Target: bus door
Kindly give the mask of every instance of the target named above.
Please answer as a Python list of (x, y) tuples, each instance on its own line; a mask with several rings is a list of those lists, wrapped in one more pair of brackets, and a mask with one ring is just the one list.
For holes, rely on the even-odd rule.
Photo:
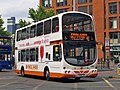
[(62, 56), (62, 52), (61, 45), (54, 45), (52, 49), (52, 61), (50, 65), (52, 71), (59, 72), (60, 72), (62, 64), (61, 65)]
[(62, 56), (61, 45), (56, 45), (54, 46), (53, 47), (53, 61), (61, 61), (62, 60)]

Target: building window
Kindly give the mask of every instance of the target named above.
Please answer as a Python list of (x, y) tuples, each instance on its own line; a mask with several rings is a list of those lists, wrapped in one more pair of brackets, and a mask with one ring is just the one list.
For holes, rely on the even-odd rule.
[(63, 12), (67, 12), (69, 10), (67, 9), (58, 9), (56, 12), (56, 14), (63, 13)]
[(109, 3), (109, 14), (117, 14), (117, 3), (115, 2), (113, 3)]
[(118, 22), (117, 17), (113, 17), (109, 18), (109, 28), (112, 29), (117, 29), (118, 27)]
[(52, 6), (52, 0), (43, 0), (42, 3), (43, 1), (42, 5), (47, 8), (51, 8)]
[(78, 6), (78, 11), (86, 13), (89, 13), (87, 12), (88, 10), (87, 6), (80, 6), (79, 8)]
[(67, 6), (67, 0), (57, 0), (56, 6), (58, 7), (59, 6)]
[(78, 0), (78, 3), (81, 4), (87, 3), (87, 0)]
[(92, 3), (93, 1), (94, 0), (89, 0), (89, 3)]
[(89, 14), (92, 15), (93, 13), (93, 9), (92, 5), (90, 5), (89, 10)]
[(120, 39), (120, 33), (118, 32), (113, 32), (111, 33), (110, 34), (110, 44), (119, 43), (120, 43), (119, 37)]

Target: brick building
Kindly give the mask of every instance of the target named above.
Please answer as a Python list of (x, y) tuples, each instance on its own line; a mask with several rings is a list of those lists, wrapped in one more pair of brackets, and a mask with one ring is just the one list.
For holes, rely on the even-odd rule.
[[(48, 9), (53, 9), (56, 14), (62, 13), (63, 12), (72, 11), (74, 8), (77, 11), (81, 11), (92, 15), (95, 21), (95, 26), (96, 34), (98, 45), (98, 57), (99, 59), (104, 57), (108, 57), (109, 56), (111, 60), (114, 60), (116, 62), (120, 61), (120, 0), (40, 0), (40, 5), (44, 6)], [(105, 46), (105, 51), (103, 52), (101, 47), (102, 45)]]

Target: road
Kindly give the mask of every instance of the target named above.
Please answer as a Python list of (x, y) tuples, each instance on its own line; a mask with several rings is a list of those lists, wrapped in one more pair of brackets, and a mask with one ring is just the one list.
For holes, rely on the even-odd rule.
[(18, 75), (13, 71), (2, 71), (4, 72), (0, 72), (0, 90), (120, 90), (120, 76), (117, 76), (115, 71), (105, 71), (99, 72), (99, 75), (95, 78), (82, 78), (78, 81), (76, 81), (73, 79), (63, 80), (53, 79), (50, 81), (42, 80), (44, 79), (40, 77), (36, 77), (30, 76), (22, 77)]

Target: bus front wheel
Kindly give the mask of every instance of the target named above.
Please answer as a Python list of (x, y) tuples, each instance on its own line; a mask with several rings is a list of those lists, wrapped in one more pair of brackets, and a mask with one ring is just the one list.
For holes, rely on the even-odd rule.
[(50, 79), (50, 73), (48, 69), (45, 69), (44, 76), (47, 81), (51, 80)]

